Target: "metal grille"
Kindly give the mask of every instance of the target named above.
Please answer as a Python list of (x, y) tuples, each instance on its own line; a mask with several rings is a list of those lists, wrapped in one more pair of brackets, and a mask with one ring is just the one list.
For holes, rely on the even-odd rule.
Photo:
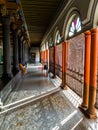
[(67, 69), (66, 78), (66, 82), (68, 86), (80, 96), (82, 97), (83, 88), (84, 76), (84, 75), (77, 72), (75, 70)]
[(85, 43), (85, 39), (84, 34), (81, 34), (73, 38), (68, 41), (68, 63), (66, 77), (66, 82), (69, 87), (73, 90), (80, 96), (82, 97), (83, 88), (84, 78), (84, 59)]

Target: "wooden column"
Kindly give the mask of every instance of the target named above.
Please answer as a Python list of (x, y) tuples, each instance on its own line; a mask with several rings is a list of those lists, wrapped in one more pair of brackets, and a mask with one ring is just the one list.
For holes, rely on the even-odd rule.
[(66, 89), (67, 89), (66, 84), (66, 73), (67, 67), (67, 63), (68, 49), (68, 42), (67, 41), (63, 43), (62, 44), (62, 83), (61, 88)]
[(98, 44), (98, 28), (95, 28), (91, 30), (91, 53), (90, 68), (90, 77), (89, 92), (89, 102), (87, 112), (87, 114), (89, 118), (96, 118), (96, 111), (95, 107), (96, 97), (97, 81), (97, 58)]
[(84, 70), (84, 83), (83, 96), (83, 101), (81, 106), (84, 108), (87, 108), (88, 106), (89, 92), (89, 85), (90, 71), (90, 54), (91, 40), (91, 33), (92, 32), (89, 31), (85, 32), (85, 57)]

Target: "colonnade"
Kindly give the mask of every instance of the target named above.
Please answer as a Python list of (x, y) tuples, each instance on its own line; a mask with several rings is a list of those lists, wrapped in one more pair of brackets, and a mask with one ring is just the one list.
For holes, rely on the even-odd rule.
[[(85, 54), (84, 59), (85, 57), (84, 62), (84, 82), (83, 95), (82, 97), (83, 101), (80, 107), (80, 108), (85, 114), (87, 116), (90, 118), (96, 118), (96, 108), (95, 108), (97, 87), (97, 70), (98, 62), (97, 64), (98, 54), (98, 43), (97, 45), (98, 39), (98, 28), (94, 28), (91, 30), (87, 31), (84, 33), (85, 37)], [(66, 89), (67, 89), (66, 82), (67, 63), (68, 57), (68, 41), (66, 41), (60, 44), (62, 44), (62, 81), (61, 88)], [(56, 49), (55, 45), (54, 48), (54, 60), (55, 62)], [(55, 68), (55, 63), (54, 66), (54, 74), (53, 72), (54, 76), (53, 75), (54, 79), (56, 77)]]
[[(21, 63), (25, 64), (26, 60), (25, 62), (25, 50), (28, 49), (28, 46), (27, 49), (25, 45), (24, 43), (24, 39), (21, 37), (23, 37), (20, 33), (19, 35), (19, 30), (16, 24), (14, 22), (11, 27), (11, 24), (10, 15), (6, 15), (8, 16), (2, 16), (1, 19), (2, 29), (2, 33), (3, 37), (2, 35), (3, 51), (3, 73), (1, 79), (5, 81), (7, 80), (8, 82), (19, 70), (19, 63)], [(11, 53), (11, 43), (12, 45), (13, 55)], [(11, 42), (11, 34), (12, 36), (12, 44)], [(11, 58), (14, 58), (12, 59), (13, 63), (11, 63)], [(13, 64), (13, 68), (12, 66), (11, 64)]]

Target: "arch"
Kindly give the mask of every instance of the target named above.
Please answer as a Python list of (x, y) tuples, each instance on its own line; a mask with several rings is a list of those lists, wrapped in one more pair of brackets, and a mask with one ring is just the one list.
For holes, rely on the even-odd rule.
[(94, 27), (98, 26), (98, 2), (95, 10), (94, 19), (93, 24), (93, 28)]
[(49, 49), (48, 40), (46, 43), (46, 50), (48, 50)]
[(68, 34), (70, 25), (73, 19), (76, 15), (80, 17), (81, 18), (80, 14), (77, 8), (76, 7), (72, 7), (74, 8), (71, 8), (67, 14), (66, 18), (65, 19), (63, 28), (62, 32), (63, 38), (64, 36), (64, 41), (66, 41)]
[(53, 41), (55, 45), (55, 36), (58, 30), (58, 27), (56, 27), (53, 35)]
[(49, 47), (55, 46), (54, 45), (54, 43), (52, 37), (50, 37), (49, 43)]
[(55, 45), (60, 43), (61, 39), (60, 33), (58, 29), (55, 35), (55, 43), (54, 41)]
[(80, 17), (76, 15), (75, 15), (72, 21), (71, 22), (68, 34), (68, 37), (74, 36), (76, 34), (81, 31), (81, 24)]
[(46, 49), (45, 42), (43, 45), (43, 51), (47, 50)]

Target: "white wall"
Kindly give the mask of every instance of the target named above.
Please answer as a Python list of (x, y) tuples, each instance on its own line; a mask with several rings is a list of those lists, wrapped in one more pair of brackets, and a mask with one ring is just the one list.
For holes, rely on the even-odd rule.
[(30, 51), (30, 53), (35, 53), (36, 55), (35, 61), (36, 63), (40, 62), (40, 55), (39, 48), (37, 47), (32, 47)]

